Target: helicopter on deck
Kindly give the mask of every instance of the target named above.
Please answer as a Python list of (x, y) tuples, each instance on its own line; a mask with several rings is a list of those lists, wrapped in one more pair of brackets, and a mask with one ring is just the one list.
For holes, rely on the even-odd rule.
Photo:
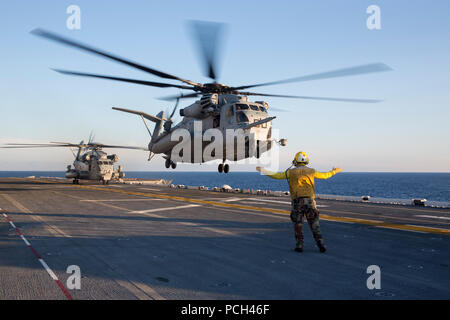
[[(217, 45), (222, 33), (224, 25), (219, 23), (203, 22), (196, 21), (192, 24), (194, 33), (199, 45), (200, 52), (203, 58), (207, 77), (211, 78), (215, 82), (209, 83), (199, 83), (151, 68), (111, 54), (50, 32), (40, 29), (33, 30), (32, 34), (72, 47), (115, 61), (165, 79), (177, 81), (182, 83), (165, 83), (89, 73), (53, 69), (63, 74), (95, 78), (105, 79), (161, 88), (176, 88), (193, 92), (162, 98), (168, 101), (176, 101), (173, 110), (167, 119), (163, 110), (155, 116), (141, 111), (123, 108), (112, 107), (116, 110), (138, 115), (142, 118), (151, 138), (148, 148), (150, 152), (149, 161), (156, 154), (164, 154), (166, 168), (176, 168), (177, 162), (173, 160), (174, 150), (179, 141), (172, 136), (180, 129), (186, 129), (193, 138), (196, 128), (195, 122), (201, 122), (201, 130), (203, 135), (208, 129), (218, 129), (224, 137), (226, 130), (237, 130), (241, 129), (240, 134), (245, 136), (244, 150), (240, 153), (237, 148), (218, 150), (209, 148), (212, 142), (202, 141), (201, 146), (202, 156), (195, 157), (194, 144), (191, 144), (191, 156), (182, 156), (182, 162), (195, 163), (201, 163), (213, 160), (219, 160), (218, 171), (228, 173), (229, 165), (225, 164), (225, 160), (236, 161), (252, 157), (259, 157), (265, 152), (269, 151), (275, 143), (285, 146), (287, 139), (274, 140), (272, 136), (272, 121), (277, 117), (268, 115), (270, 110), (278, 111), (274, 108), (270, 108), (265, 101), (250, 101), (248, 96), (276, 97), (343, 102), (374, 103), (381, 100), (367, 99), (353, 99), (272, 94), (242, 91), (251, 88), (280, 84), (350, 76), (392, 70), (389, 66), (382, 63), (375, 63), (346, 68), (282, 80), (249, 85), (229, 86), (217, 82), (216, 54), (218, 50)], [(180, 99), (199, 98), (196, 102), (180, 110), (182, 121), (174, 126), (172, 119), (178, 107)], [(155, 124), (152, 133), (147, 125), (145, 118)], [(209, 151), (208, 157), (204, 157), (204, 151)]]
[(114, 154), (109, 155), (101, 149), (106, 148), (118, 148), (122, 149), (147, 150), (146, 148), (123, 146), (108, 145), (92, 142), (85, 143), (82, 141), (78, 144), (59, 142), (53, 142), (46, 144), (30, 144), (10, 143), (0, 148), (7, 148), (11, 149), (20, 148), (43, 148), (60, 147), (75, 148), (79, 149), (76, 153), (71, 149), (75, 159), (72, 165), (68, 165), (65, 175), (66, 179), (73, 179), (73, 184), (79, 184), (79, 180), (89, 180), (100, 181), (104, 184), (108, 184), (112, 180), (118, 180), (124, 178), (125, 174), (123, 171), (123, 167), (114, 168), (114, 164), (119, 160), (118, 156)]

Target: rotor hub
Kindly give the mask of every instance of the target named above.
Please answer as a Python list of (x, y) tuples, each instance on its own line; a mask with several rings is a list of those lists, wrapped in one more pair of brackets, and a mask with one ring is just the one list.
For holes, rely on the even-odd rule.
[(203, 84), (203, 85), (200, 90), (203, 93), (229, 93), (229, 89), (230, 87), (219, 83), (213, 82), (215, 83), (209, 83)]

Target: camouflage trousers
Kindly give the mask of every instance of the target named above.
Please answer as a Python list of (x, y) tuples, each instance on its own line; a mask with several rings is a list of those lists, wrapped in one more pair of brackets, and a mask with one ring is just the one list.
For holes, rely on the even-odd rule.
[(320, 229), (319, 222), (319, 212), (317, 209), (315, 200), (312, 198), (297, 198), (292, 201), (292, 208), (290, 218), (293, 223), (294, 227), (296, 243), (296, 248), (302, 248), (304, 243), (303, 230), (303, 222), (305, 216), (313, 234), (314, 239), (319, 246), (324, 244)]

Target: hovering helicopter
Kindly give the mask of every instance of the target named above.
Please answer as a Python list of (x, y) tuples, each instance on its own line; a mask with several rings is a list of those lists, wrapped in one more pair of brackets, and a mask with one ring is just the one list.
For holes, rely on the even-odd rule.
[[(216, 54), (218, 50), (217, 44), (223, 30), (223, 24), (197, 21), (192, 23), (194, 33), (198, 41), (200, 52), (203, 57), (205, 68), (205, 75), (214, 81), (203, 84), (189, 80), (142, 65), (47, 31), (40, 29), (33, 30), (32, 34), (109, 59), (165, 79), (178, 81), (182, 84), (149, 81), (97, 74), (54, 69), (56, 71), (63, 74), (111, 80), (162, 88), (176, 88), (193, 92), (162, 98), (168, 101), (176, 101), (175, 106), (167, 119), (163, 110), (154, 116), (141, 111), (114, 107), (115, 110), (140, 115), (151, 137), (148, 149), (150, 151), (149, 160), (156, 154), (164, 154), (166, 168), (176, 168), (176, 162), (170, 158), (175, 145), (180, 141), (172, 141), (173, 134), (179, 129), (187, 129), (193, 137), (196, 121), (200, 121), (202, 132), (215, 127), (223, 133), (228, 129), (241, 129), (246, 136), (245, 152), (238, 153), (235, 148), (221, 152), (211, 155), (222, 162), (218, 166), (218, 171), (227, 173), (230, 165), (224, 164), (226, 160), (236, 161), (254, 156), (259, 158), (261, 154), (270, 150), (275, 143), (285, 146), (287, 139), (273, 140), (272, 135), (272, 121), (277, 117), (268, 115), (269, 110), (278, 110), (270, 107), (265, 101), (250, 101), (248, 96), (276, 97), (343, 102), (374, 103), (382, 100), (319, 97), (271, 94), (242, 91), (251, 88), (295, 82), (299, 82), (358, 75), (393, 70), (388, 66), (382, 63), (375, 63), (357, 66), (282, 80), (249, 85), (229, 86), (217, 82)], [(180, 110), (181, 122), (173, 126), (173, 117), (178, 107), (180, 99), (199, 98), (196, 102)], [(205, 162), (204, 156), (196, 159), (193, 155), (190, 159), (182, 159), (187, 162), (198, 163)], [(153, 133), (149, 130), (145, 119), (155, 123)], [(207, 148), (208, 143), (202, 143), (202, 152)], [(249, 135), (254, 137), (250, 145)]]
[(78, 148), (77, 154), (71, 150), (75, 158), (72, 166), (68, 164), (65, 176), (68, 179), (73, 179), (73, 184), (79, 184), (79, 180), (91, 180), (100, 181), (104, 184), (109, 184), (109, 181), (121, 179), (125, 176), (122, 165), (115, 169), (114, 165), (119, 159), (116, 154), (109, 155), (101, 150), (104, 148), (116, 148), (142, 150), (146, 151), (148, 149), (137, 147), (108, 145), (92, 142), (91, 138), (86, 145), (83, 140), (79, 144), (75, 144), (63, 142), (52, 142), (48, 144), (27, 144), (11, 143), (0, 148), (38, 148), (59, 147)]

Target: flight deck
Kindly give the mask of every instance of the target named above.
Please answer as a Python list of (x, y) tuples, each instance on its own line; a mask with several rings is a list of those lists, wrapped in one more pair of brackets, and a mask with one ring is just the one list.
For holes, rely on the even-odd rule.
[[(119, 184), (101, 185), (83, 182), (76, 186), (69, 181), (52, 179), (1, 178), (0, 186), (0, 299), (133, 299), (154, 300), (177, 299), (450, 299), (450, 209), (317, 199), (321, 227), (327, 249), (324, 255), (318, 251), (306, 222), (304, 253), (293, 251), (295, 244), (293, 228), (289, 218), (290, 200), (287, 196), (272, 197), (246, 194), (170, 188), (162, 185)], [(380, 268), (381, 289), (367, 288), (367, 268), (374, 265)], [(73, 266), (80, 269), (80, 289), (70, 287)]]

